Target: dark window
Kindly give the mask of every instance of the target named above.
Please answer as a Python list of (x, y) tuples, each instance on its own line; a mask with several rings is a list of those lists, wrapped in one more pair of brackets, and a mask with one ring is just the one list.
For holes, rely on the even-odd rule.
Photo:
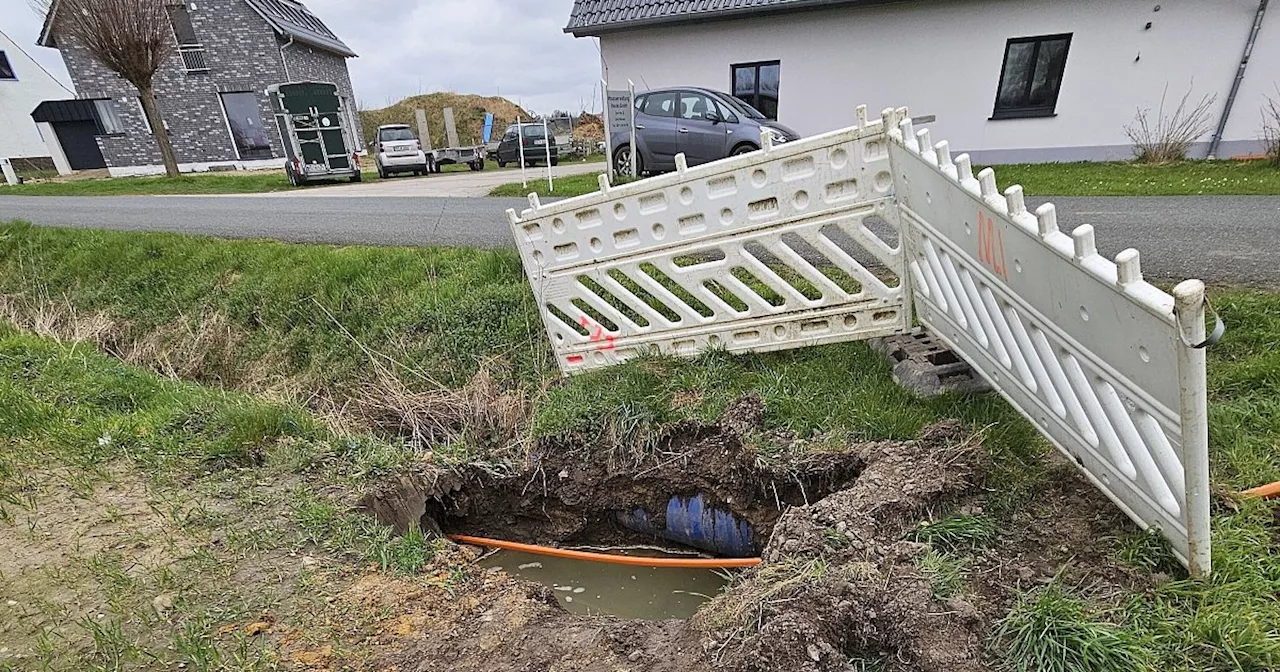
[(752, 63), (731, 65), (732, 94), (761, 112), (767, 119), (777, 120), (780, 79), (780, 61)]
[(379, 141), (389, 142), (394, 141), (407, 141), (416, 139), (412, 130), (406, 126), (399, 128), (387, 128), (379, 130)]
[(1011, 39), (1007, 42), (994, 110), (992, 119), (1050, 116), (1054, 114), (1064, 71), (1071, 34)]
[(524, 137), (529, 138), (543, 138), (546, 134), (542, 124), (529, 123), (522, 126), (522, 132)]
[(645, 114), (650, 116), (667, 117), (674, 117), (675, 115), (677, 92), (665, 92), (653, 93), (646, 96), (640, 111)]
[(186, 6), (182, 4), (171, 4), (166, 7), (177, 41), (179, 45), (195, 45), (199, 44), (189, 15)]
[(236, 93), (222, 93), (221, 97), (234, 146), (241, 160), (258, 159), (268, 159), (273, 157), (267, 130), (263, 124), (256, 95), (248, 92)]
[(0, 51), (0, 80), (16, 80), (16, 76), (12, 67), (4, 51)]

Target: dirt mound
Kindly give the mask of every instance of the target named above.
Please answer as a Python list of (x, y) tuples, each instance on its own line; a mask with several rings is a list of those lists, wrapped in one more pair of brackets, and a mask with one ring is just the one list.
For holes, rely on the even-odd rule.
[(483, 123), (486, 112), (494, 114), (494, 133), (500, 135), (507, 125), (519, 117), (527, 120), (533, 117), (530, 113), (505, 98), (443, 92), (408, 97), (390, 106), (378, 109), (363, 110), (359, 113), (367, 142), (381, 125), (397, 123), (412, 125), (416, 129), (415, 111), (420, 108), (425, 110), (433, 147), (447, 147), (443, 109), (452, 106), (459, 139), (464, 145), (479, 144), (483, 137)]
[(604, 140), (604, 130), (602, 117), (597, 115), (586, 112), (582, 112), (576, 121), (573, 133), (573, 138), (578, 141), (587, 142), (600, 142)]
[(917, 442), (868, 444), (854, 449), (866, 466), (852, 486), (808, 507), (794, 507), (781, 517), (762, 556), (764, 563), (745, 580), (704, 607), (693, 624), (711, 637), (707, 644), (718, 667), (736, 670), (836, 671), (849, 669), (849, 657), (886, 655), (913, 670), (981, 670), (977, 609), (956, 599), (943, 603), (934, 599), (930, 583), (915, 561), (928, 547), (902, 539), (928, 509), (953, 497), (971, 484), (968, 446), (955, 423), (931, 427)]

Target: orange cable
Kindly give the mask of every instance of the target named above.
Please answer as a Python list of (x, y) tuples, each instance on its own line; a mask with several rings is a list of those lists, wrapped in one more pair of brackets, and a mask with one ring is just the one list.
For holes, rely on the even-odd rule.
[(633, 566), (691, 568), (734, 568), (754, 566), (761, 562), (760, 558), (658, 558), (635, 556), (625, 556), (561, 549), (507, 541), (462, 535), (450, 534), (448, 538), (459, 543), (503, 549), (556, 557)]
[(1264, 498), (1270, 498), (1280, 496), (1280, 481), (1267, 484), (1244, 491), (1240, 494), (1258, 496)]

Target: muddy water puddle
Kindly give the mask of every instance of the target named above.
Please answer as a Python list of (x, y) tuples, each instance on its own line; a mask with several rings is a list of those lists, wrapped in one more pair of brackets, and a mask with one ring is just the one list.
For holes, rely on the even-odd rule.
[[(568, 611), (574, 613), (610, 614), (623, 618), (653, 620), (690, 618), (704, 602), (719, 593), (730, 577), (729, 570), (639, 567), (538, 555), (516, 551), (501, 550), (479, 560), (479, 565), (543, 584), (552, 588), (560, 604)], [(655, 556), (659, 553), (632, 551), (627, 554)]]

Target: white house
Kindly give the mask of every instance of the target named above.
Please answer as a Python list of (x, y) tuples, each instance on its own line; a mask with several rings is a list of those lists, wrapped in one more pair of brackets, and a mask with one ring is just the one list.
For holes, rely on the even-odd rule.
[(74, 97), (74, 92), (61, 83), (36, 62), (4, 33), (0, 30), (0, 130), (0, 157), (8, 158), (21, 165), (24, 159), (37, 166), (52, 168), (51, 152), (31, 114), (42, 101)]
[(1193, 149), (1193, 156), (1206, 156), (1214, 143), (1217, 158), (1258, 154), (1264, 96), (1280, 97), (1280, 16), (1266, 16), (1266, 0), (576, 0), (565, 32), (599, 38), (603, 72), (611, 89), (623, 89), (633, 79), (638, 90), (685, 85), (707, 87), (736, 94), (805, 136), (854, 124), (854, 107), (865, 102), (875, 114), (884, 107), (908, 105), (914, 117), (934, 115), (933, 136), (985, 163), (1126, 159), (1133, 155), (1124, 129), (1140, 108), (1158, 109), (1167, 87), (1167, 112), (1190, 90), (1195, 101), (1205, 94), (1215, 97), (1208, 132)]

